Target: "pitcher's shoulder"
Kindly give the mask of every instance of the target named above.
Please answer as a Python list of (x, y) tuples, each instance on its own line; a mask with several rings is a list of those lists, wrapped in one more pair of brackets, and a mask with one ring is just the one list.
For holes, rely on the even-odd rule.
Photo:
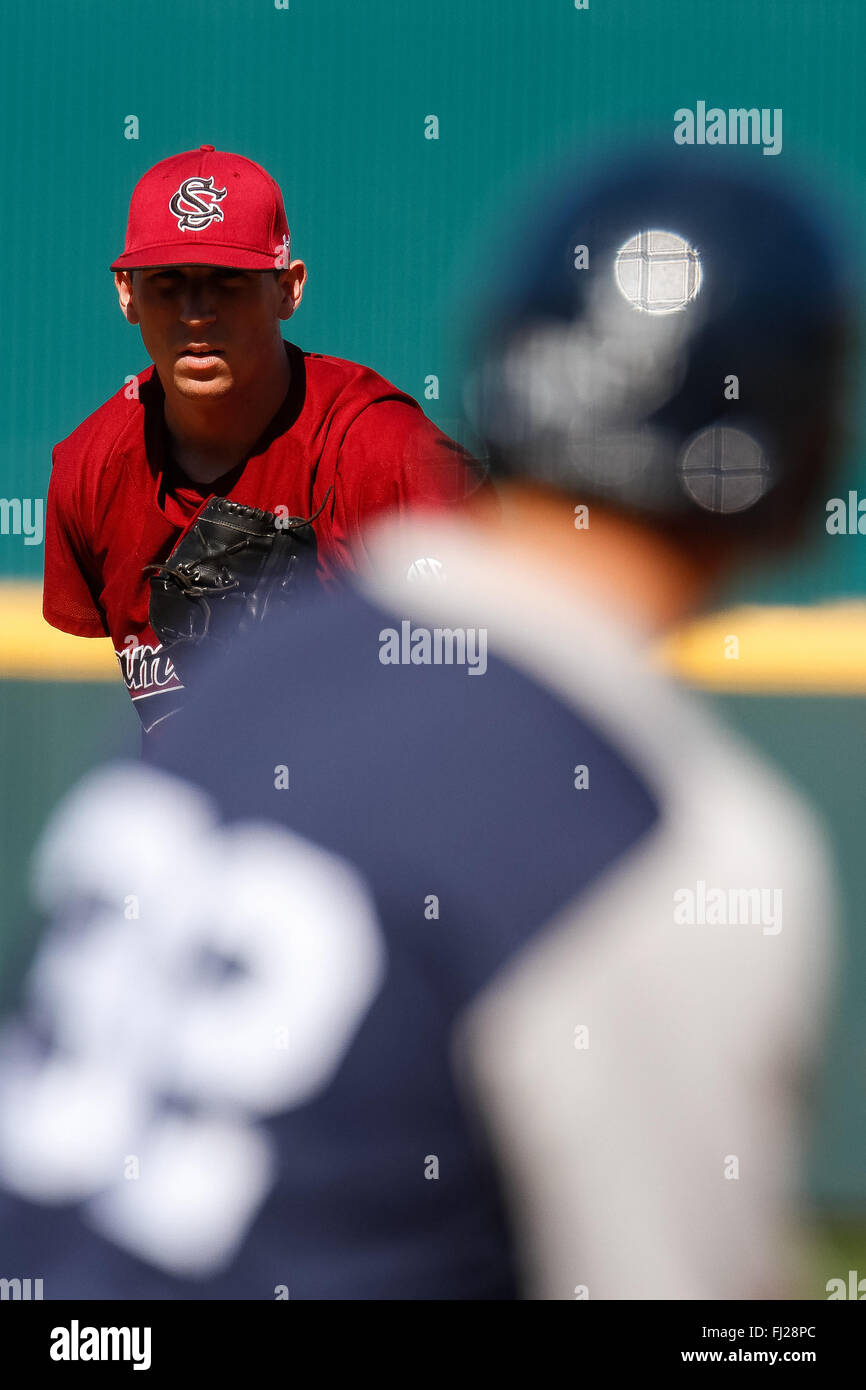
[(55, 467), (59, 463), (69, 468), (89, 459), (107, 460), (116, 444), (126, 437), (131, 428), (143, 429), (146, 399), (155, 370), (152, 365), (129, 379), (107, 400), (88, 416), (68, 435), (54, 446), (53, 459)]
[(372, 368), (364, 364), (321, 353), (304, 351), (303, 355), (308, 382), (335, 406), (354, 402), (360, 407), (378, 400), (400, 400), (420, 407), (415, 399)]

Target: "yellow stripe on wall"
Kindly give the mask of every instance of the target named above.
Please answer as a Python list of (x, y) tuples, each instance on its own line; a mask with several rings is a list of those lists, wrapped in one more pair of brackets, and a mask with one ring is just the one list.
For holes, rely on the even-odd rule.
[(49, 681), (120, 681), (120, 672), (111, 641), (107, 638), (81, 638), (60, 632), (46, 623), (41, 612), (42, 588), (41, 583), (7, 582), (0, 585), (0, 678)]
[[(822, 694), (866, 694), (866, 602), (858, 600), (804, 607), (746, 605), (697, 619), (677, 632), (660, 646), (661, 660), (691, 684), (723, 691)], [(80, 639), (55, 630), (42, 619), (40, 583), (8, 582), (0, 585), (0, 679), (61, 681), (119, 681), (119, 670), (110, 639)]]
[(803, 694), (866, 694), (866, 602), (859, 600), (804, 606), (742, 606), (694, 620), (669, 638), (660, 649), (661, 658), (687, 682), (719, 691)]

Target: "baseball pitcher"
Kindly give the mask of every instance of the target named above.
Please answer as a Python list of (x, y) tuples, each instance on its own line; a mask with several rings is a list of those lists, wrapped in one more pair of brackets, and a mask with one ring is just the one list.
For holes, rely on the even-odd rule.
[(43, 612), (49, 624), (77, 636), (111, 637), (123, 677), (147, 732), (175, 711), (204, 651), (226, 648), (236, 634), (293, 602), (305, 573), (327, 587), (356, 563), (362, 527), (377, 512), (459, 502), (471, 485), (472, 460), (425, 416), (417, 402), (363, 365), (304, 350), (282, 338), (281, 325), (301, 304), (306, 275), (304, 262), (290, 257), (290, 233), (279, 186), (257, 162), (204, 145), (160, 162), (144, 175), (133, 192), (124, 252), (112, 264), (121, 310), (130, 324), (138, 325), (152, 365), (133, 377), (54, 449), (48, 504)]

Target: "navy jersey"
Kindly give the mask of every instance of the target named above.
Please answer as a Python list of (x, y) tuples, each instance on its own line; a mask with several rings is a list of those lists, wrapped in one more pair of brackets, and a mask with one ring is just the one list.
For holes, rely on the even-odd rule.
[[(461, 541), (444, 531), (429, 555), (447, 552), (448, 585), (406, 585), (402, 554), (389, 580), (309, 605), (290, 627), (269, 627), (239, 646), (153, 747), (150, 766), (113, 765), (81, 787), (50, 828), (35, 868), (42, 905), (53, 920), (29, 975), (25, 1005), (4, 1031), (0, 1139), (2, 1245), (10, 1268), (43, 1276), (46, 1297), (436, 1299), (603, 1296), (750, 1296), (778, 1271), (780, 1227), (791, 1185), (775, 1166), (791, 1132), (784, 1090), (766, 1135), (756, 1126), (755, 1095), (768, 1107), (767, 1074), (789, 1067), (796, 1035), (791, 990), (810, 970), (812, 866), (777, 854), (776, 833), (809, 840), (790, 803), (732, 746), (716, 752), (714, 730), (625, 657), (620, 670), (600, 632), (544, 630), (555, 614), (468, 573), (461, 584)], [(784, 871), (798, 875), (786, 901), (785, 937), (773, 898), (759, 899), (755, 921), (677, 921), (677, 894), (700, 898), (699, 881), (750, 888), (758, 863), (772, 892)], [(773, 800), (781, 821), (755, 854), (753, 813), (730, 835), (725, 774), (732, 760), (764, 812)], [(749, 1079), (721, 1035), (737, 1015), (752, 1046), (752, 1017), (767, 1031)], [(749, 1160), (748, 1196), (721, 1177), (732, 1152)], [(676, 743), (693, 744), (692, 790), (684, 796)], [(646, 707), (620, 723), (616, 702), (641, 703), (634, 681), (645, 680)], [(717, 1136), (705, 1114), (708, 1084), (725, 1119)], [(733, 1230), (720, 1254), (701, 1247), (719, 1228)], [(577, 664), (592, 668), (584, 690), (567, 675)], [(745, 1000), (732, 997), (746, 967), (752, 973)], [(748, 1256), (738, 1241), (748, 1227), (759, 1249)], [(649, 1236), (659, 1242), (653, 1269), (643, 1257)]]

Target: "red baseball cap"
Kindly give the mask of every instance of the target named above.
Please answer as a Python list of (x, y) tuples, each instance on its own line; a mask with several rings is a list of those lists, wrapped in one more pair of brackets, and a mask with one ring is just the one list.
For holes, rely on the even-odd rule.
[(243, 156), (217, 151), (210, 145), (202, 145), (199, 149), (172, 156), (151, 167), (137, 183), (131, 198), (124, 253), (110, 265), (112, 270), (186, 264), (221, 266), (253, 270), (278, 269), (288, 267), (290, 235), (279, 184), (259, 165)]

